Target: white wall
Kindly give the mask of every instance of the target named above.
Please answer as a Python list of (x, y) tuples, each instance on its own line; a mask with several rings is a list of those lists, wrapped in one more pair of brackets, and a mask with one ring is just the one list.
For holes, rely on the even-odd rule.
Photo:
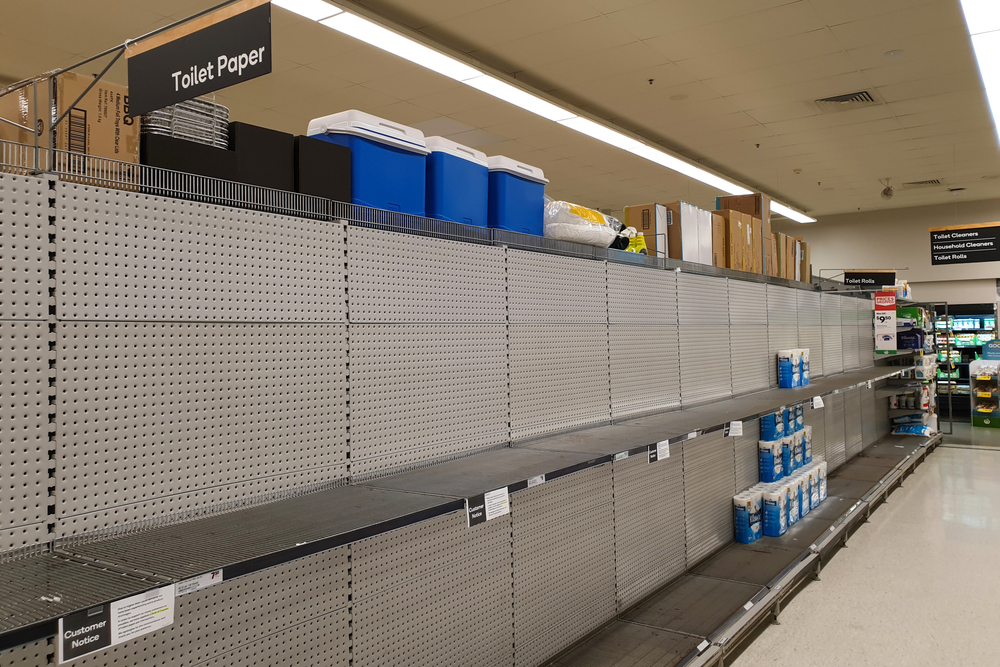
[(1000, 221), (1000, 200), (980, 201), (957, 201), (951, 204), (822, 216), (817, 223), (805, 225), (787, 221), (774, 222), (772, 229), (804, 238), (810, 245), (814, 273), (829, 276), (842, 272), (844, 268), (897, 269), (897, 276), (922, 287), (921, 291), (914, 288), (914, 298), (920, 300), (947, 301), (951, 303), (993, 303), (997, 301), (996, 279), (1000, 277), (1000, 262), (992, 262), (945, 266), (931, 266), (930, 227)]

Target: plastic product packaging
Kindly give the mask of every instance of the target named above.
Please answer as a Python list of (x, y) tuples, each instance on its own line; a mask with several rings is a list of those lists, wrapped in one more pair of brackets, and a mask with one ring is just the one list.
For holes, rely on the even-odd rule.
[(779, 388), (792, 388), (795, 386), (794, 381), (794, 377), (796, 373), (794, 349), (778, 350), (778, 378)]
[(801, 349), (792, 349), (793, 361), (793, 367), (792, 388), (802, 387), (802, 358)]
[(904, 435), (927, 436), (933, 435), (936, 431), (929, 425), (922, 425), (904, 425), (894, 428), (892, 432), (893, 435)]
[(768, 441), (780, 440), (785, 434), (785, 429), (784, 408), (774, 413), (762, 416), (760, 419), (761, 440)]
[(782, 459), (783, 473), (786, 477), (793, 474), (794, 470), (794, 435), (786, 435), (782, 440)]
[(788, 527), (794, 525), (800, 519), (799, 510), (800, 505), (799, 492), (799, 485), (793, 479), (788, 479), (783, 482), (783, 487), (787, 498), (788, 518)]
[(821, 504), (827, 497), (827, 465), (826, 461), (820, 461), (818, 465), (819, 467), (818, 475), (819, 481), (819, 498)]
[(759, 474), (761, 482), (772, 483), (781, 480), (784, 476), (784, 471), (782, 454), (783, 450), (783, 440), (776, 440), (772, 441), (759, 441)]
[(810, 385), (810, 376), (809, 349), (800, 349), (801, 361), (800, 373), (801, 377), (801, 386), (806, 386)]
[(762, 533), (761, 508), (762, 493), (758, 490), (751, 489), (735, 496), (734, 497), (734, 510), (735, 538), (737, 542), (749, 544), (758, 540)]
[(809, 474), (801, 473), (794, 479), (799, 486), (799, 497), (800, 501), (799, 514), (800, 518), (804, 517), (810, 512), (811, 506), (810, 496), (811, 498), (810, 479)]
[(812, 447), (812, 426), (806, 425), (803, 429), (802, 433), (803, 441), (803, 464), (811, 464), (813, 460)]
[(799, 404), (794, 407), (795, 421), (793, 430), (796, 432), (803, 430), (805, 426), (804, 419), (804, 404)]
[(820, 494), (819, 471), (820, 466), (816, 465), (811, 467), (808, 472), (810, 485), (810, 509), (816, 509), (820, 504)]
[(786, 436), (791, 434), (794, 430), (795, 423), (793, 414), (794, 412), (794, 408), (786, 408), (781, 409), (783, 410), (783, 417), (785, 433)]
[(616, 239), (622, 225), (616, 219), (608, 217), (597, 211), (578, 205), (563, 201), (552, 201), (546, 205), (544, 216), (544, 236), (548, 238), (606, 248)]
[(792, 464), (791, 471), (793, 472), (802, 468), (804, 464), (804, 437), (803, 432), (799, 431), (792, 435)]
[(787, 496), (784, 485), (779, 483), (768, 487), (762, 494), (763, 536), (779, 537), (787, 531), (788, 519)]

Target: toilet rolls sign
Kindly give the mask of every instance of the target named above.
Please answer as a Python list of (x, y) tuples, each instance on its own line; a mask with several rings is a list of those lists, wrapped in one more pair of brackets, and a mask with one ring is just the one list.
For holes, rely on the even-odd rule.
[(1000, 246), (997, 241), (1000, 231), (1000, 222), (930, 228), (932, 259), (932, 265), (945, 265), (1000, 261)]
[[(178, 34), (171, 31), (163, 34), (171, 40), (165, 42), (157, 36), (132, 48), (128, 62), (129, 96), (129, 114), (136, 116), (268, 74), (272, 70), (270, 3), (257, 0), (246, 0), (178, 28)], [(232, 16), (234, 8), (241, 11)]]

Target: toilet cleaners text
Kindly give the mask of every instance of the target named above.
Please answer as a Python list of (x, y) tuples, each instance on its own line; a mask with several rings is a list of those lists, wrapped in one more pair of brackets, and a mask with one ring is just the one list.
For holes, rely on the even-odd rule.
[(1000, 232), (1000, 227), (990, 226), (974, 228), (940, 229), (931, 232), (932, 265), (941, 265), (1000, 261), (1000, 248), (997, 243), (997, 237)]

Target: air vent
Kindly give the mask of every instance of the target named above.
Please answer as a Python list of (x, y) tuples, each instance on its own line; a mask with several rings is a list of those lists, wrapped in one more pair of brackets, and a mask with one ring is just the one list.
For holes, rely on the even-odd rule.
[(944, 185), (940, 179), (931, 179), (922, 181), (903, 183), (902, 186), (903, 189), (916, 189), (934, 187)]
[(819, 110), (825, 112), (832, 112), (843, 111), (870, 106), (881, 104), (871, 91), (862, 91), (853, 93), (814, 100), (814, 104)]

